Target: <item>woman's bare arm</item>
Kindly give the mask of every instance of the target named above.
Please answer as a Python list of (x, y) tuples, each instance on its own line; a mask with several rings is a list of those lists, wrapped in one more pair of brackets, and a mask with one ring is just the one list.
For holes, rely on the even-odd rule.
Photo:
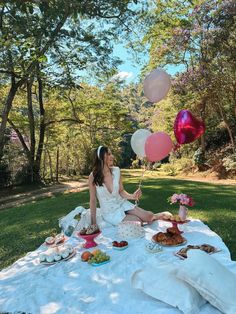
[(124, 189), (121, 175), (120, 174), (119, 187), (119, 192), (120, 196), (126, 199), (133, 200), (137, 200), (141, 197), (142, 193), (140, 189), (138, 189), (132, 194), (129, 193)]
[(92, 172), (89, 176), (89, 184), (90, 200), (90, 204), (91, 220), (91, 224), (96, 224), (96, 205), (97, 201), (96, 196), (96, 188), (93, 182), (93, 176)]

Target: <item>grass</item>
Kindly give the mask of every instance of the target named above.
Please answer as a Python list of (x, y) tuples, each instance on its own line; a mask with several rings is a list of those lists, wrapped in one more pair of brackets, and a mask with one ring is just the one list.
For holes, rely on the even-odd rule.
[[(174, 193), (178, 193), (182, 192), (191, 195), (196, 202), (195, 206), (189, 210), (190, 217), (199, 218), (213, 230), (218, 233), (229, 248), (231, 253), (232, 259), (236, 261), (236, 191), (235, 186), (213, 184), (167, 178), (156, 177), (150, 172), (145, 174), (142, 187), (143, 195), (139, 205), (143, 208), (157, 212), (167, 210), (177, 214), (177, 206), (169, 205), (166, 200), (170, 196)], [(49, 198), (15, 208), (7, 209), (0, 211), (0, 228), (1, 232), (0, 243), (0, 269), (8, 266), (28, 252), (34, 250), (41, 245), (45, 238), (53, 233), (59, 231), (58, 223), (58, 219), (66, 214), (79, 205), (89, 208), (89, 191), (82, 191), (78, 193), (59, 194)], [(123, 170), (123, 180), (127, 191), (132, 192), (136, 189), (141, 173), (135, 170)]]

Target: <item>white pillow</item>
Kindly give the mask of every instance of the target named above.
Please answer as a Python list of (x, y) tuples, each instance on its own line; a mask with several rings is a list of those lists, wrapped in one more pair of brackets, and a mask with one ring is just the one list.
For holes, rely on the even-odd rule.
[(149, 265), (147, 268), (138, 270), (132, 275), (131, 282), (133, 288), (139, 289), (150, 296), (177, 308), (186, 314), (195, 314), (200, 311), (200, 307), (206, 303), (206, 302), (200, 295), (197, 291), (185, 282), (178, 279), (173, 275), (173, 271), (175, 267), (173, 264), (168, 264), (159, 264), (155, 267)]
[(176, 277), (186, 282), (196, 289), (202, 296), (214, 306), (224, 313), (229, 314), (236, 314), (236, 276), (232, 272), (227, 269), (215, 259), (215, 258), (200, 250), (188, 250), (188, 258), (183, 262), (183, 266), (175, 270), (176, 274)]

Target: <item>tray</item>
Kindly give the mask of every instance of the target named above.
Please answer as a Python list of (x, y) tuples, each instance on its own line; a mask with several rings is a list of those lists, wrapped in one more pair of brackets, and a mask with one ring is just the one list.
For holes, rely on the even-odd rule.
[[(210, 255), (220, 252), (221, 250), (215, 247), (214, 246), (214, 251), (209, 253), (203, 250), (201, 251), (203, 251)], [(179, 252), (174, 252), (174, 255), (178, 257), (183, 260), (186, 260), (184, 259), (188, 258), (181, 255), (177, 253)], [(200, 249), (201, 248), (197, 249), (200, 250)]]
[(92, 263), (91, 265), (95, 267), (101, 266), (110, 262), (110, 260), (105, 261), (100, 263)]
[(42, 265), (46, 265), (50, 266), (48, 265), (53, 265), (58, 263), (66, 261), (70, 259), (74, 256), (76, 255), (76, 250), (74, 249), (72, 253), (66, 258), (62, 259), (58, 261), (50, 262), (45, 262), (47, 261), (43, 262), (40, 262), (40, 266), (42, 263)]
[(184, 240), (185, 241), (179, 244), (171, 245), (167, 245), (163, 244), (160, 242), (154, 240), (152, 236), (152, 240), (155, 244), (156, 243), (164, 247), (176, 247), (184, 245), (187, 243), (187, 240), (183, 237)]

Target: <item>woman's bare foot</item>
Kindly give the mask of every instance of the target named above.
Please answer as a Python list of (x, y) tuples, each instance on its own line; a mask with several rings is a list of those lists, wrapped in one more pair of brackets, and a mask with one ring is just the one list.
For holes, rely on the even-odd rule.
[(152, 220), (159, 220), (166, 219), (170, 219), (171, 216), (172, 218), (172, 214), (170, 212), (166, 211), (164, 212), (159, 212), (161, 213), (154, 214), (154, 219)]

